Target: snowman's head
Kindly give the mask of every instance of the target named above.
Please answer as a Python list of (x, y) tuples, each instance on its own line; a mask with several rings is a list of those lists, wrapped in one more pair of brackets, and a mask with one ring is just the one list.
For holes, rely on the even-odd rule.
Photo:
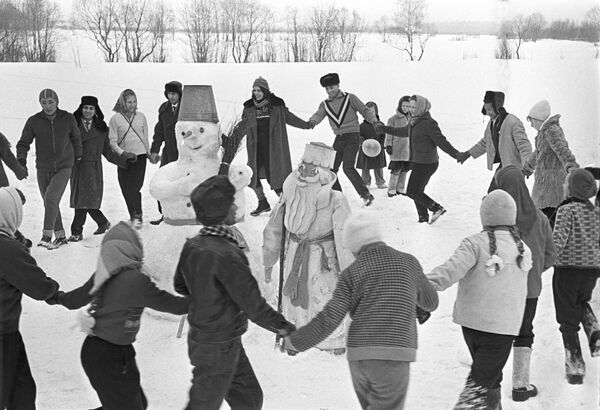
[(206, 121), (178, 121), (175, 128), (175, 132), (177, 140), (180, 159), (213, 158), (219, 157), (221, 141), (220, 137), (221, 133), (219, 124)]
[(250, 184), (253, 173), (252, 169), (248, 165), (242, 164), (236, 164), (230, 166), (228, 174), (229, 179), (236, 189), (236, 192), (239, 191)]

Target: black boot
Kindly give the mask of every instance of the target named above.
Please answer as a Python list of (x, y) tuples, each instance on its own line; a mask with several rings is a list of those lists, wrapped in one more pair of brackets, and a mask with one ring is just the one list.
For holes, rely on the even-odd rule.
[(267, 199), (261, 199), (263, 200), (259, 200), (258, 205), (256, 209), (249, 214), (252, 216), (257, 216), (261, 214), (266, 212), (270, 212), (271, 210), (270, 204), (268, 203)]
[(588, 340), (590, 351), (592, 357), (596, 357), (600, 356), (600, 327), (598, 323), (597, 319), (589, 303), (585, 303), (584, 308), (582, 323), (585, 332)]
[(585, 364), (582, 357), (582, 353), (578, 334), (574, 332), (562, 334), (563, 342), (565, 350), (565, 365), (566, 377), (569, 384), (582, 384), (585, 373)]

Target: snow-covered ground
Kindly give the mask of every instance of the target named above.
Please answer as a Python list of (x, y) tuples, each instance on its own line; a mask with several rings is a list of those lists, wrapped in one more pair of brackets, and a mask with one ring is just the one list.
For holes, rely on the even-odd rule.
[[(273, 92), (285, 99), (290, 110), (306, 120), (326, 95), (317, 80), (326, 72), (339, 72), (343, 90), (355, 93), (364, 101), (377, 101), (383, 121), (393, 115), (398, 99), (405, 94), (422, 94), (432, 102), (431, 113), (454, 146), (464, 151), (481, 138), (487, 120), (480, 114), (484, 90), (503, 90), (506, 94), (506, 108), (524, 121), (530, 107), (541, 99), (549, 99), (554, 113), (559, 113), (569, 144), (579, 163), (600, 165), (599, 68), (594, 46), (588, 43), (541, 41), (524, 47), (525, 60), (503, 61), (493, 60), (494, 41), (489, 38), (468, 38), (465, 42), (439, 37), (432, 39), (422, 63), (408, 63), (399, 53), (371, 37), (368, 49), (362, 50), (360, 63), (211, 65), (185, 64), (103, 64), (92, 51), (76, 65), (66, 46), (58, 64), (0, 64), (0, 130), (15, 144), (27, 117), (40, 110), (37, 99), (40, 90), (49, 86), (58, 92), (61, 108), (74, 111), (81, 95), (96, 94), (107, 117), (121, 89), (132, 88), (137, 92), (139, 109), (147, 115), (150, 125), (156, 122), (158, 105), (164, 100), (163, 84), (174, 79), (187, 84), (212, 84), (219, 114), (224, 127), (241, 113), (242, 102), (249, 97), (253, 80), (260, 75), (268, 79)], [(387, 198), (385, 190), (372, 190), (376, 200), (368, 210), (379, 215), (385, 226), (388, 244), (417, 256), (426, 272), (449, 257), (462, 238), (480, 230), (479, 204), (492, 175), (482, 158), (460, 165), (441, 152), (440, 166), (426, 191), (449, 211), (433, 226), (418, 224), (413, 203), (404, 197)], [(274, 350), (274, 336), (253, 324), (244, 338), (246, 349), (264, 390), (264, 409), (359, 409), (352, 387), (345, 358), (314, 350), (290, 358)], [(75, 313), (24, 298), (21, 327), (38, 390), (39, 409), (77, 409), (98, 407), (99, 402), (79, 363), (79, 350), (84, 337), (75, 327)], [(506, 364), (502, 391), (504, 409), (597, 409), (599, 404), (599, 364), (584, 347), (587, 374), (583, 386), (569, 386), (564, 379), (563, 348), (554, 316), (550, 271), (544, 274), (544, 284), (534, 325), (536, 334), (531, 376), (541, 395), (522, 404), (510, 401), (512, 359)], [(440, 306), (425, 325), (419, 327), (418, 361), (412, 365), (407, 409), (449, 409), (454, 405), (469, 370), (469, 357), (458, 326), (451, 319), (455, 288), (440, 294)], [(135, 346), (144, 388), (152, 409), (177, 409), (185, 406), (191, 375), (185, 338), (175, 338), (179, 318), (147, 311)], [(90, 236), (96, 225), (89, 219), (84, 231), (84, 241), (51, 251), (35, 247), (31, 250), (40, 265), (67, 290), (84, 282), (95, 269), (99, 238)], [(166, 238), (182, 240), (196, 229), (144, 225), (142, 232), (150, 271), (168, 276), (179, 255)], [(22, 231), (36, 243), (41, 235), (43, 209), (31, 157), (30, 177), (23, 182), (11, 181), (28, 195)], [(268, 216), (249, 217), (239, 226), (251, 246), (251, 263), (267, 300), (275, 302), (276, 284), (264, 285), (260, 265), (261, 234)], [(128, 216), (119, 190), (114, 166), (105, 163), (105, 196), (102, 209), (113, 223)], [(310, 131), (288, 128), (293, 162), (297, 164), (307, 141), (334, 142), (327, 122)], [(148, 193), (148, 182), (157, 167), (149, 165), (143, 193), (145, 220), (158, 216), (155, 202)], [(341, 183), (353, 210), (361, 209), (362, 203), (343, 174)], [(69, 227), (73, 213), (68, 207), (68, 189), (61, 204), (64, 226)], [(257, 205), (253, 194), (248, 190), (247, 213)], [(532, 143), (536, 132), (526, 125)], [(269, 201), (275, 202), (275, 194), (268, 192)], [(236, 160), (245, 161), (245, 151)]]

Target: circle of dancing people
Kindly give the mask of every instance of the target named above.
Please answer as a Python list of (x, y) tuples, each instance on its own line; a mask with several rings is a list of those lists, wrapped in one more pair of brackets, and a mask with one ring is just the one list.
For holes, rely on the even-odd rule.
[[(214, 175), (198, 185), (189, 196), (201, 231), (184, 244), (174, 276), (175, 295), (158, 288), (144, 272), (143, 247), (139, 232), (143, 222), (141, 189), (148, 161), (163, 166), (178, 159), (175, 131), (183, 89), (177, 80), (166, 84), (151, 145), (146, 117), (137, 108), (137, 95), (129, 88), (120, 93), (107, 126), (97, 98), (85, 95), (73, 114), (58, 108), (59, 98), (53, 89), (43, 89), (38, 96), (42, 110), (27, 119), (14, 156), (7, 138), (0, 133), (0, 318), (0, 409), (35, 409), (36, 388), (19, 328), (22, 294), (73, 310), (88, 306), (80, 316), (80, 325), (87, 335), (81, 349), (81, 364), (104, 409), (146, 409), (149, 403), (141, 386), (133, 345), (145, 307), (187, 317), (189, 358), (193, 368), (187, 409), (218, 409), (224, 400), (233, 408), (261, 409), (264, 394), (241, 341), (249, 320), (276, 334), (282, 350), (293, 356), (312, 347), (347, 357), (353, 386), (362, 409), (403, 409), (408, 388), (411, 362), (416, 361), (417, 323), (424, 324), (438, 305), (438, 293), (458, 283), (453, 319), (460, 327), (473, 363), (455, 409), (501, 409), (502, 369), (513, 352), (512, 400), (522, 402), (538, 396), (538, 387), (529, 381), (534, 342), (533, 323), (542, 286), (541, 274), (553, 266), (552, 288), (555, 310), (565, 352), (565, 378), (569, 384), (582, 384), (586, 374), (578, 330), (584, 328), (592, 358), (600, 355), (600, 328), (589, 302), (600, 271), (600, 215), (598, 185), (600, 167), (580, 167), (569, 147), (558, 119), (545, 99), (533, 105), (526, 118), (537, 132), (533, 148), (520, 119), (504, 108), (504, 92), (485, 91), (482, 114), (490, 117), (482, 138), (466, 151), (456, 150), (431, 114), (432, 103), (422, 95), (403, 96), (385, 126), (379, 119), (380, 108), (373, 100), (364, 105), (356, 95), (341, 90), (339, 74), (329, 72), (319, 80), (327, 95), (307, 122), (291, 113), (283, 100), (272, 92), (266, 79), (258, 76), (242, 109), (249, 166), (254, 172), (250, 183), (259, 203), (252, 216), (270, 212), (263, 234), (264, 282), (271, 282), (274, 264), (280, 263), (278, 309), (267, 304), (250, 269), (242, 235), (233, 225), (236, 220), (235, 188), (226, 176)], [(406, 196), (415, 203), (419, 223), (435, 223), (447, 210), (424, 192), (439, 166), (438, 148), (461, 163), (484, 155), (493, 176), (486, 196), (480, 203), (481, 230), (463, 239), (447, 261), (425, 273), (417, 257), (386, 245), (380, 221), (366, 209), (353, 213), (339, 183), (340, 167), (367, 208), (375, 200), (369, 189), (372, 169), (377, 189), (387, 189), (387, 197)], [(30, 251), (32, 242), (19, 231), (26, 199), (22, 192), (9, 184), (2, 162), (21, 180), (29, 177), (27, 154), (34, 141), (36, 177), (44, 208), (42, 237), (37, 245), (52, 250), (82, 239), (87, 213), (98, 224), (94, 235), (104, 235), (95, 271), (82, 286), (66, 292), (38, 266)], [(130, 220), (112, 225), (101, 210), (103, 192), (102, 156), (117, 166), (117, 177)], [(292, 169), (286, 125), (310, 130), (327, 117), (334, 135), (332, 146), (319, 142), (307, 144), (298, 168)], [(59, 204), (68, 183), (74, 215), (68, 239), (63, 225)], [(260, 180), (266, 180), (279, 199), (271, 208)], [(524, 180), (531, 175), (535, 178), (531, 195)], [(383, 179), (389, 155), (389, 181)], [(149, 223), (162, 224), (163, 216)]]

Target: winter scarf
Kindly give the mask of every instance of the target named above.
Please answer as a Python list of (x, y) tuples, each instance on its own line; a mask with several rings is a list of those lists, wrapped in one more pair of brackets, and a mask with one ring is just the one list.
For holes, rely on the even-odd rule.
[(523, 174), (518, 168), (513, 165), (509, 165), (500, 169), (496, 176), (498, 188), (503, 190), (510, 194), (515, 201), (517, 206), (517, 217), (516, 224), (521, 235), (527, 235), (535, 224), (537, 217), (537, 212), (533, 201), (526, 186)]
[(256, 119), (260, 118), (269, 117), (270, 111), (271, 106), (269, 97), (265, 96), (262, 100), (258, 101), (255, 99), (252, 100), (256, 109)]
[(124, 268), (135, 265), (141, 267), (143, 260), (143, 246), (137, 233), (130, 223), (122, 221), (108, 231), (103, 239), (94, 279), (94, 285), (89, 294), (95, 294), (107, 280), (121, 272)]
[(23, 216), (23, 207), (21, 198), (15, 187), (6, 187), (0, 188), (0, 233), (13, 238), (15, 237), (15, 233), (21, 224)]

